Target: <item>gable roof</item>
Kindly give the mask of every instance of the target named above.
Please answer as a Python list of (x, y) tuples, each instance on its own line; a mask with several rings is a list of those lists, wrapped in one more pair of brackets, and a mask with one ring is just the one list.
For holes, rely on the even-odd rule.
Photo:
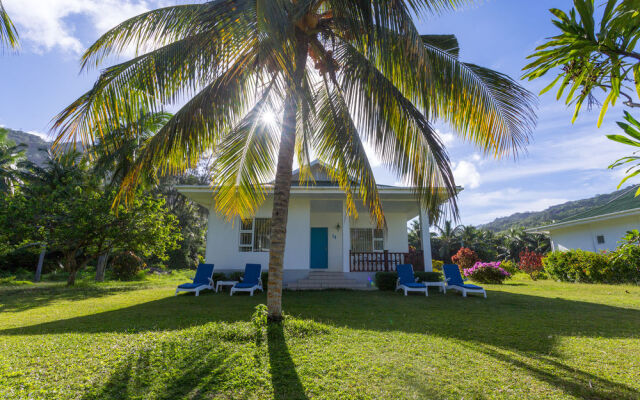
[[(300, 184), (300, 168), (297, 169), (292, 172), (292, 181), (291, 183), (292, 187), (312, 187), (316, 186), (325, 187), (339, 187), (339, 182), (332, 177), (330, 171), (332, 167), (316, 159), (309, 164), (310, 174), (314, 178)], [(396, 186), (378, 184), (377, 188), (393, 188)], [(351, 176), (350, 179), (353, 184), (358, 184), (358, 178)], [(272, 180), (270, 184), (275, 183)]]
[(552, 228), (574, 225), (630, 214), (640, 213), (640, 197), (634, 197), (639, 186), (632, 186), (626, 190), (617, 197), (611, 200), (605, 204), (576, 214), (554, 223), (528, 230), (534, 232), (547, 231)]

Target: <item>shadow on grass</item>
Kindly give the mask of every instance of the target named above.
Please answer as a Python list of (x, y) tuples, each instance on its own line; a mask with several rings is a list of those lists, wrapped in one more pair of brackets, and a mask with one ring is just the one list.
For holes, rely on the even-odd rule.
[(79, 284), (75, 286), (69, 287), (61, 283), (45, 283), (26, 286), (10, 287), (4, 287), (0, 288), (0, 312), (16, 312), (25, 311), (33, 308), (42, 307), (56, 301), (76, 301), (107, 296), (119, 293), (142, 289), (138, 286), (132, 285), (114, 285), (104, 286), (92, 284), (88, 285)]
[[(103, 384), (92, 388), (83, 395), (82, 400), (97, 399), (108, 399), (151, 398), (163, 400), (169, 400), (181, 398), (198, 399), (211, 398), (212, 394), (218, 392), (233, 372), (236, 357), (223, 346), (206, 348), (190, 346), (187, 339), (180, 342), (161, 342), (163, 353), (145, 348), (135, 349), (122, 361), (115, 368)], [(175, 349), (179, 349), (180, 353), (176, 354)], [(169, 354), (164, 353), (168, 348)]]
[(590, 373), (571, 367), (551, 358), (539, 355), (523, 354), (518, 358), (510, 354), (482, 345), (470, 345), (470, 349), (480, 352), (525, 371), (538, 379), (558, 388), (564, 392), (577, 398), (592, 399), (638, 399), (640, 394), (636, 389), (621, 383), (614, 382)]
[(304, 388), (295, 369), (295, 365), (292, 359), (285, 339), (284, 329), (282, 323), (270, 323), (267, 328), (267, 342), (270, 365), (270, 370), (275, 400), (304, 400), (309, 398), (305, 394)]

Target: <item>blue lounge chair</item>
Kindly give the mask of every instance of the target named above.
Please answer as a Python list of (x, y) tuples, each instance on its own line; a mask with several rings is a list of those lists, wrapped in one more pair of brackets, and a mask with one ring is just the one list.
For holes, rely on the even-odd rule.
[(230, 296), (232, 296), (234, 292), (249, 292), (252, 297), (255, 290), (263, 291), (261, 279), (261, 264), (246, 264), (245, 269), (244, 275), (241, 282), (238, 283), (233, 286), (230, 291)]
[(467, 297), (467, 293), (482, 293), (486, 299), (487, 296), (484, 288), (471, 284), (465, 284), (460, 272), (458, 265), (454, 264), (444, 264), (443, 268), (446, 284), (446, 288), (456, 290), (462, 292), (463, 297)]
[(176, 290), (175, 295), (182, 291), (189, 292), (195, 292), (195, 296), (199, 296), (199, 291), (207, 289), (213, 289), (213, 282), (212, 277), (214, 268), (214, 264), (206, 264), (203, 263), (199, 264), (194, 278), (192, 283), (185, 283), (178, 286)]
[(426, 285), (422, 283), (418, 283), (414, 275), (413, 268), (411, 264), (399, 264), (396, 268), (398, 278), (396, 287), (396, 291), (400, 289), (404, 290), (404, 295), (407, 296), (407, 292), (411, 291), (424, 292), (426, 297), (428, 294), (428, 290)]

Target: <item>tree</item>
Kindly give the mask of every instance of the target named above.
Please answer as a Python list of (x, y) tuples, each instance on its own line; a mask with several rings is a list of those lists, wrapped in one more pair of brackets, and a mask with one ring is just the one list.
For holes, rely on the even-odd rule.
[(460, 241), (459, 236), (462, 226), (460, 225), (454, 227), (451, 221), (447, 220), (442, 226), (436, 226), (439, 235), (439, 239), (441, 248), (441, 252), (440, 257), (442, 257), (445, 262), (449, 261), (452, 254), (455, 251), (459, 248)]
[[(93, 142), (98, 127), (109, 123), (116, 127), (144, 105), (151, 111), (189, 99), (158, 133), (146, 143), (120, 190), (121, 197), (128, 200), (145, 171), (157, 168), (167, 173), (194, 168), (203, 152), (216, 154), (212, 181), (216, 188), (215, 209), (229, 218), (249, 218), (272, 190), (273, 204), (269, 263), (268, 304), (270, 321), (281, 319), (282, 270), (293, 160), (296, 156), (303, 172), (300, 177), (307, 179), (311, 153), (336, 169), (335, 176), (346, 195), (349, 214), (356, 215), (355, 200), (360, 197), (378, 227), (385, 224), (376, 184), (361, 141), (369, 142), (389, 169), (413, 186), (422, 207), (434, 215), (445, 201), (453, 218), (457, 215), (455, 184), (446, 152), (429, 119), (443, 119), (464, 138), (478, 146), (483, 152), (497, 156), (517, 153), (526, 143), (535, 121), (532, 95), (504, 74), (458, 60), (457, 40), (451, 35), (419, 35), (411, 15), (420, 17), (450, 9), (459, 2), (447, 0), (348, 2), (341, 0), (220, 0), (162, 8), (128, 19), (99, 38), (82, 57), (83, 68), (101, 65), (105, 60), (131, 46), (147, 52), (103, 71), (93, 88), (60, 113), (54, 124), (58, 142), (79, 140)], [(264, 115), (283, 115), (275, 125), (265, 121)], [(351, 175), (361, 178), (357, 187), (352, 186)], [(264, 186), (275, 175), (274, 186)]]
[(566, 103), (575, 102), (574, 122), (583, 104), (586, 99), (590, 105), (598, 102), (593, 94), (598, 89), (607, 94), (602, 106), (598, 122), (599, 127), (610, 104), (614, 105), (619, 97), (624, 97), (623, 104), (629, 107), (640, 107), (640, 102), (636, 100), (640, 94), (640, 54), (636, 50), (636, 45), (640, 37), (640, 0), (607, 0), (604, 4), (604, 13), (598, 25), (595, 21), (595, 14), (594, 0), (574, 0), (574, 7), (568, 14), (558, 9), (550, 9), (551, 13), (559, 19), (551, 21), (562, 32), (536, 48), (536, 52), (528, 57), (535, 59), (523, 69), (528, 72), (523, 76), (531, 80), (539, 78), (551, 71), (560, 68), (560, 73), (541, 93), (548, 91), (559, 83), (557, 98), (561, 98), (567, 88)]
[(419, 220), (413, 220), (409, 229), (408, 230), (408, 241), (409, 247), (413, 247), (415, 249), (422, 249), (421, 236), (421, 225)]
[[(640, 108), (640, 54), (636, 49), (640, 36), (640, 0), (606, 0), (601, 20), (596, 24), (594, 0), (574, 0), (574, 7), (568, 14), (556, 8), (549, 11), (559, 19), (551, 21), (562, 31), (559, 35), (553, 37), (537, 48), (535, 53), (528, 57), (535, 59), (525, 67), (526, 73), (524, 77), (530, 80), (539, 78), (551, 71), (561, 71), (557, 76), (541, 93), (545, 92), (558, 85), (557, 100), (561, 98), (567, 89), (566, 103), (575, 103), (574, 122), (577, 118), (582, 105), (586, 100), (589, 107), (600, 102), (594, 93), (601, 92), (605, 97), (602, 103), (598, 123), (599, 128), (610, 104), (615, 105), (617, 100), (622, 96), (624, 106), (631, 108)], [(607, 135), (611, 140), (637, 147), (638, 143), (619, 135)], [(608, 167), (613, 168), (638, 160), (635, 156), (621, 158)], [(637, 175), (637, 168), (632, 167), (627, 171), (627, 175), (619, 184), (618, 189), (627, 180)], [(624, 123), (618, 123), (627, 135), (637, 139), (632, 128)], [(629, 113), (625, 111), (625, 119), (632, 124), (640, 125)], [(640, 189), (635, 195), (640, 195)]]
[(0, 1), (0, 48), (8, 47), (13, 48), (17, 48), (19, 43), (18, 42), (18, 34), (16, 29), (3, 6), (2, 1)]
[(17, 145), (12, 141), (8, 139), (8, 130), (0, 127), (0, 194), (13, 194), (16, 185), (20, 184), (21, 172), (27, 165), (25, 155), (24, 144)]
[(92, 173), (86, 160), (78, 153), (70, 151), (56, 158), (50, 158), (44, 168), (35, 167), (30, 177), (30, 184), (24, 188), (25, 199), (15, 211), (9, 223), (16, 226), (18, 221), (25, 231), (24, 235), (36, 241), (46, 243), (48, 248), (62, 253), (63, 267), (69, 275), (67, 284), (74, 285), (76, 274), (92, 260), (111, 250), (129, 250), (148, 257), (152, 256), (164, 258), (168, 250), (175, 248), (180, 237), (176, 230), (176, 218), (167, 212), (163, 200), (139, 193), (126, 208), (123, 204), (112, 207), (117, 194), (115, 190), (104, 189), (98, 176)]

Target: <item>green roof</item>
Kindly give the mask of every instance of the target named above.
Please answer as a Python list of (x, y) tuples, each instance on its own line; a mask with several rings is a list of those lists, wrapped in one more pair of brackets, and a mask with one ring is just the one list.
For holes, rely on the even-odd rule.
[(595, 207), (554, 223), (553, 225), (574, 221), (601, 216), (624, 211), (636, 209), (640, 208), (640, 197), (635, 197), (635, 194), (638, 187), (634, 186), (629, 188), (618, 196), (602, 206)]

